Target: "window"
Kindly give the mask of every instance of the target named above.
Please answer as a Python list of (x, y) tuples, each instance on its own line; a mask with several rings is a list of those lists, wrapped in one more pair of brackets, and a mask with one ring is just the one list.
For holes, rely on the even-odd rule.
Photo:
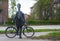
[(0, 5), (0, 14), (2, 11), (2, 7)]
[(2, 4), (2, 0), (0, 0), (0, 4)]
[[(0, 14), (2, 11), (2, 7), (0, 6)], [(0, 0), (0, 5), (2, 4), (2, 0)]]
[(60, 4), (56, 4), (58, 5), (59, 8), (60, 6)]

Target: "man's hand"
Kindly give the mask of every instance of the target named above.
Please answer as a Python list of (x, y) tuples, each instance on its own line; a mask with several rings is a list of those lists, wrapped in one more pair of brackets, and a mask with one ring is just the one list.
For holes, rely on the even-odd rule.
[(26, 22), (24, 25), (27, 26)]

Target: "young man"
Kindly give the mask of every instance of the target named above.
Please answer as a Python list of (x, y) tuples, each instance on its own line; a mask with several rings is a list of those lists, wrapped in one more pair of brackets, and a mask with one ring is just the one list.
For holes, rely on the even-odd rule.
[(22, 26), (25, 24), (25, 20), (24, 13), (20, 11), (21, 6), (18, 2), (17, 6), (18, 10), (16, 14), (16, 15), (13, 20), (16, 22), (17, 30), (17, 36), (18, 34), (19, 29), (20, 31), (19, 38), (22, 38), (21, 34), (22, 32)]

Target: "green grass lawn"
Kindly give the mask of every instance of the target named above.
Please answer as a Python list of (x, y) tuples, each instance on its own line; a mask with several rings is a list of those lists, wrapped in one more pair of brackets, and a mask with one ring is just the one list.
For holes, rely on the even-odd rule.
[(60, 31), (60, 29), (36, 29), (33, 31), (38, 32), (44, 32), (55, 31)]
[(6, 32), (4, 30), (0, 30), (0, 34), (4, 34)]
[[(36, 29), (33, 31), (38, 32), (44, 32), (55, 31), (60, 31), (60, 29)], [(0, 34), (4, 33), (3, 34), (6, 32), (4, 30), (0, 30)], [(8, 30), (8, 32), (9, 32), (9, 31)]]
[(46, 35), (38, 36), (34, 36), (33, 39), (60, 39), (60, 31), (56, 31), (58, 32), (53, 32)]

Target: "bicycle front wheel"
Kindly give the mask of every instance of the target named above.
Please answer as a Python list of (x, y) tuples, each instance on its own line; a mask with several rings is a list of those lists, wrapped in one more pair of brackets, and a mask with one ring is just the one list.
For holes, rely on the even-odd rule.
[(33, 28), (31, 27), (25, 27), (23, 30), (24, 37), (25, 35), (27, 38), (31, 38), (34, 34), (35, 33)]
[(5, 31), (5, 35), (9, 38), (14, 38), (16, 35), (16, 28), (15, 28), (12, 26), (8, 27), (7, 28)]

